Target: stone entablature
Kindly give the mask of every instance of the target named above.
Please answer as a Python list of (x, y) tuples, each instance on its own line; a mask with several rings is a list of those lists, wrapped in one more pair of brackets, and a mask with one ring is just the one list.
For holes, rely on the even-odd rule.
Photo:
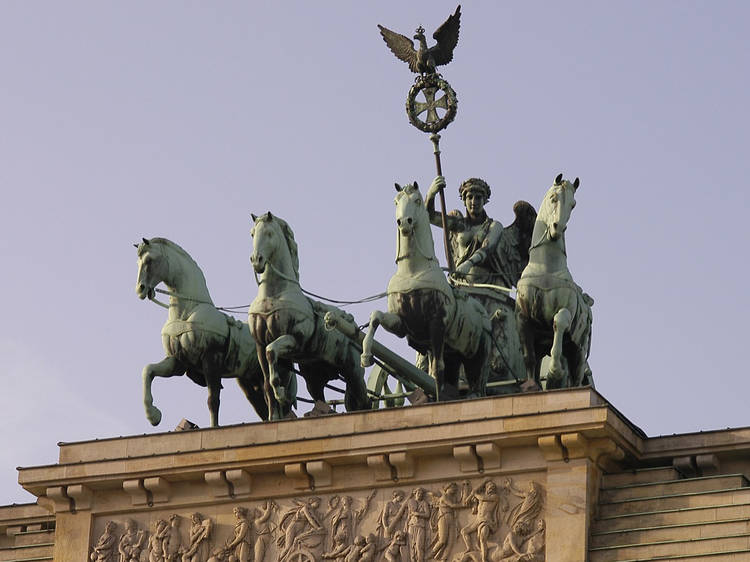
[[(683, 486), (706, 486), (706, 474), (748, 473), (750, 466), (750, 428), (648, 438), (594, 391), (584, 388), (285, 421), (61, 444), (59, 464), (20, 469), (19, 483), (39, 498), (39, 505), (0, 507), (0, 525), (5, 533), (30, 531), (0, 545), (0, 559), (18, 559), (16, 544), (48, 557), (54, 541), (55, 561), (84, 559), (99, 545), (102, 561), (113, 544), (138, 553), (141, 562), (163, 546), (169, 532), (191, 562), (229, 560), (237, 545), (231, 543), (241, 534), (250, 560), (304, 560), (303, 553), (317, 560), (369, 560), (374, 551), (376, 560), (480, 560), (483, 547), (492, 560), (514, 559), (522, 551), (530, 560), (585, 560), (590, 549), (601, 557), (604, 525), (597, 523), (595, 544), (589, 542), (603, 474), (644, 466), (674, 466), (680, 477), (698, 476)], [(624, 473), (610, 478), (607, 489), (641, 477)], [(403, 509), (389, 536), (383, 520)], [(300, 519), (307, 510), (320, 529)], [(314, 545), (305, 537), (315, 529), (320, 542)], [(286, 548), (288, 541), (300, 547), (300, 552)], [(31, 547), (21, 543), (35, 540), (43, 545)], [(424, 530), (415, 521), (426, 515)], [(524, 499), (534, 489), (536, 501)], [(150, 558), (160, 562), (158, 552)]]
[[(60, 464), (20, 469), (19, 482), (55, 512), (57, 524), (56, 560), (78, 559), (83, 553), (127, 535), (143, 551), (150, 549), (148, 539), (170, 529), (169, 520), (181, 521), (180, 544), (188, 553), (194, 514), (211, 529), (203, 554), (229, 558), (230, 545), (243, 516), (253, 530), (266, 512), (265, 532), (256, 535), (252, 544), (262, 544), (264, 560), (286, 560), (292, 553), (285, 546), (300, 530), (290, 526), (297, 510), (313, 504), (323, 530), (312, 559), (364, 558), (374, 549), (381, 561), (391, 547), (391, 559), (418, 560), (480, 560), (482, 549), (497, 556), (523, 550), (529, 559), (541, 559), (546, 544), (547, 560), (572, 560), (585, 553), (590, 507), (594, 505), (601, 467), (641, 448), (640, 434), (592, 389), (576, 389), (354, 413), (326, 417), (60, 444)], [(399, 492), (403, 493), (402, 535), (389, 535), (379, 526), (383, 511)], [(348, 504), (352, 513), (361, 512), (356, 529), (351, 524), (345, 536), (333, 526), (334, 513)], [(107, 521), (112, 521), (111, 540), (106, 536)], [(427, 511), (424, 530), (416, 523)], [(441, 527), (441, 514), (452, 522)], [(537, 500), (525, 500), (532, 489)], [(519, 520), (518, 511), (528, 514)]]

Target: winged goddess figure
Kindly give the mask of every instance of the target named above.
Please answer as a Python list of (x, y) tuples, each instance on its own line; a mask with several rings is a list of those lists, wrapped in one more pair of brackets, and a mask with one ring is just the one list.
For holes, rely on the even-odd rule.
[(378, 25), (381, 34), (386, 44), (396, 57), (408, 64), (411, 71), (422, 75), (435, 74), (437, 66), (445, 65), (452, 61), (453, 53), (458, 41), (460, 24), (460, 4), (456, 10), (435, 32), (432, 37), (437, 41), (436, 45), (428, 48), (424, 28), (418, 27), (413, 38), (419, 41), (419, 48), (415, 50), (413, 41), (405, 36)]

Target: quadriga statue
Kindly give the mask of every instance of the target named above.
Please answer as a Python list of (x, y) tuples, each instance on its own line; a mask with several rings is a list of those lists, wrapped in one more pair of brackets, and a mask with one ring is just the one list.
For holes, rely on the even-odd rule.
[(378, 325), (400, 337), (406, 337), (410, 346), (428, 357), (429, 373), (437, 383), (438, 399), (456, 399), (459, 371), (463, 365), (469, 387), (469, 397), (485, 396), (489, 368), (488, 361), (491, 343), (491, 328), (488, 314), (480, 302), (450, 285), (441, 269), (435, 254), (429, 214), (416, 182), (402, 187), (396, 184), (397, 268), (388, 285), (388, 312), (374, 311), (371, 315), (369, 329), (362, 345), (362, 365), (372, 365), (372, 344)]
[(347, 411), (367, 409), (370, 405), (364, 380), (364, 370), (359, 363), (359, 353), (353, 342), (340, 332), (326, 329), (324, 319), (326, 312), (337, 309), (308, 298), (303, 294), (299, 281), (298, 247), (292, 230), (286, 222), (269, 212), (259, 217), (253, 215), (254, 225), (252, 229), (253, 247), (251, 262), (258, 280), (258, 292), (249, 309), (248, 318), (251, 331), (257, 343), (257, 356), (264, 373), (264, 389), (268, 406), (268, 419), (282, 418), (294, 402), (295, 396), (287, 391), (294, 377), (293, 363), (298, 363), (300, 375), (305, 379), (310, 397), (317, 401), (325, 401), (324, 388), (326, 383), (341, 376), (346, 385), (344, 401)]
[(533, 231), (528, 263), (517, 284), (516, 315), (526, 368), (527, 380), (524, 384), (526, 390), (539, 388), (541, 359), (548, 353), (551, 359), (546, 388), (559, 388), (593, 383), (587, 359), (590, 351), (593, 300), (574, 281), (568, 269), (565, 241), (565, 232), (572, 210), (575, 206), (575, 193), (579, 186), (578, 177), (572, 183), (559, 174), (542, 201)]
[[(236, 378), (239, 385), (261, 419), (268, 419), (268, 409), (263, 391), (263, 375), (255, 353), (255, 343), (246, 324), (216, 309), (211, 298), (201, 269), (185, 250), (175, 243), (163, 238), (144, 239), (137, 247), (138, 269), (136, 292), (139, 298), (154, 300), (157, 285), (165, 283), (169, 295), (168, 318), (162, 329), (162, 343), (167, 356), (157, 363), (146, 365), (143, 370), (144, 403), (147, 418), (154, 426), (161, 422), (161, 412), (153, 403), (151, 388), (154, 378), (187, 375), (193, 382), (208, 388), (208, 404), (211, 426), (218, 426), (221, 383), (221, 378)], [(292, 379), (286, 393), (293, 395), (297, 392)], [(283, 406), (274, 406), (288, 413)]]

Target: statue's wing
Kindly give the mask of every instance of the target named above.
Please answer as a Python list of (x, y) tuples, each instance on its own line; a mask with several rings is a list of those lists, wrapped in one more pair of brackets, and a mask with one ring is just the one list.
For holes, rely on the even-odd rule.
[(413, 41), (404, 35), (394, 32), (380, 25), (378, 27), (382, 37), (389, 48), (397, 58), (407, 63), (411, 71), (416, 73), (418, 72), (417, 65), (417, 51), (415, 50)]
[(438, 44), (431, 48), (430, 52), (436, 65), (445, 65), (452, 61), (453, 56), (453, 52), (458, 42), (460, 26), (460, 4), (453, 15), (449, 16), (447, 20), (434, 32), (433, 37)]
[(502, 270), (506, 275), (511, 285), (515, 286), (529, 260), (529, 250), (533, 229), (537, 214), (533, 206), (525, 201), (517, 201), (513, 208), (516, 217), (513, 223), (504, 229), (498, 248), (498, 257), (501, 263)]

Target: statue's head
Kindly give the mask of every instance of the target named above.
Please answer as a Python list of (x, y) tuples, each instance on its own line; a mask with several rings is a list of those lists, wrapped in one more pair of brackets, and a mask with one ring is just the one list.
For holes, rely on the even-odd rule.
[(247, 517), (248, 510), (244, 507), (238, 506), (233, 509), (234, 514), (238, 519)]
[(469, 178), (462, 183), (459, 188), (459, 194), (461, 199), (465, 202), (466, 195), (470, 193), (474, 193), (482, 195), (485, 203), (490, 200), (491, 193), (491, 189), (487, 182), (480, 178)]
[(113, 521), (107, 521), (105, 525), (105, 532), (110, 534), (114, 532), (117, 526), (115, 522)]
[(404, 500), (405, 494), (402, 490), (396, 490), (392, 493), (392, 497), (394, 501), (400, 502)]

